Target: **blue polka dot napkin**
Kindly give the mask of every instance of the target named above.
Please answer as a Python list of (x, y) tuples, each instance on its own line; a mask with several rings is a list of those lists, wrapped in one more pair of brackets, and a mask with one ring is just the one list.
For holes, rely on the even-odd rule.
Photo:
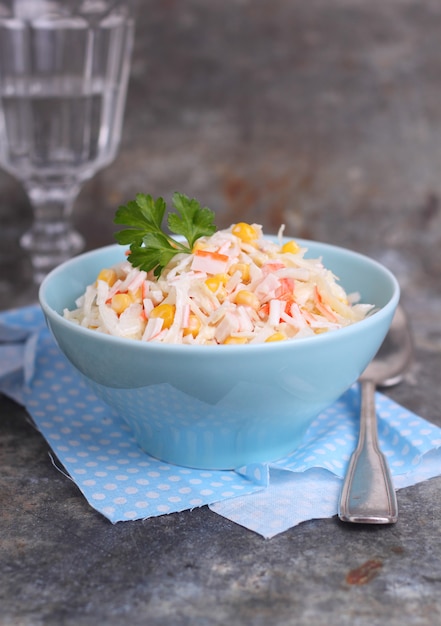
[[(302, 446), (291, 455), (276, 462), (256, 464), (231, 471), (211, 471), (195, 470), (165, 463), (147, 455), (138, 447), (125, 422), (92, 393), (58, 349), (46, 327), (40, 307), (35, 306), (0, 313), (0, 328), (25, 329), (29, 333), (22, 341), (0, 342), (0, 391), (24, 405), (55, 455), (53, 462), (75, 482), (91, 506), (113, 522), (146, 518), (207, 505), (215, 512), (267, 538), (309, 519), (335, 516), (345, 469), (356, 442), (359, 404), (358, 386), (351, 388), (333, 405), (317, 417), (309, 429)], [(441, 429), (426, 421), (378, 393), (377, 400), (380, 443), (390, 463), (396, 489), (405, 487), (441, 474)]]

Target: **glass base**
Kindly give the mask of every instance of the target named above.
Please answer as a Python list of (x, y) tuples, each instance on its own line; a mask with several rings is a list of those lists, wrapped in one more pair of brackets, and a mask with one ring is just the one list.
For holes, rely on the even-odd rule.
[(33, 277), (34, 283), (39, 284), (50, 271), (65, 261), (76, 255), (84, 249), (85, 243), (83, 238), (78, 232), (73, 229), (66, 229), (65, 225), (62, 226), (62, 232), (52, 225), (50, 234), (45, 229), (43, 233), (37, 228), (32, 228), (21, 237), (20, 242), (22, 248), (28, 252), (30, 256), (33, 268)]

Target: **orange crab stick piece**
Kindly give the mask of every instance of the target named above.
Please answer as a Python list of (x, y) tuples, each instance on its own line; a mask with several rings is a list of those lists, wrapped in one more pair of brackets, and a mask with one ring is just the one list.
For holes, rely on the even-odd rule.
[(199, 249), (197, 249), (194, 253), (191, 269), (194, 271), (204, 272), (208, 274), (222, 274), (226, 272), (227, 266), (230, 258), (226, 255), (216, 252)]

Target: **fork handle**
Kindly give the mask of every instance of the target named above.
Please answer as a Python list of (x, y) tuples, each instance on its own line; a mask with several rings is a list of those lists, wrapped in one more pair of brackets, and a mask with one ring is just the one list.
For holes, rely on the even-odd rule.
[(360, 430), (358, 444), (351, 457), (341, 493), (338, 514), (341, 520), (347, 522), (378, 524), (395, 523), (398, 518), (398, 507), (389, 467), (386, 459), (380, 449), (378, 441), (375, 401), (375, 384), (369, 380), (362, 380), (361, 385), (361, 397)]

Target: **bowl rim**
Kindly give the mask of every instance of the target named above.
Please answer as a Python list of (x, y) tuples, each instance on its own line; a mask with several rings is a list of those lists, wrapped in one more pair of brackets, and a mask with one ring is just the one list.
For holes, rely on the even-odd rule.
[[(67, 260), (52, 270), (43, 280), (38, 291), (38, 299), (43, 312), (49, 321), (53, 321), (59, 325), (79, 334), (85, 338), (94, 337), (97, 342), (110, 343), (150, 352), (186, 354), (192, 353), (224, 355), (244, 355), (263, 349), (267, 354), (272, 351), (291, 350), (310, 345), (312, 341), (317, 346), (335, 342), (339, 337), (343, 338), (366, 330), (381, 317), (392, 315), (400, 299), (400, 285), (394, 274), (384, 265), (378, 261), (362, 253), (337, 245), (319, 241), (299, 238), (295, 238), (296, 242), (302, 247), (308, 248), (307, 253), (311, 245), (318, 246), (324, 251), (344, 253), (368, 263), (388, 278), (393, 286), (392, 295), (386, 304), (360, 321), (332, 332), (285, 341), (278, 342), (247, 344), (234, 344), (226, 346), (218, 345), (171, 344), (159, 342), (148, 342), (102, 333), (80, 326), (65, 318), (47, 303), (46, 293), (52, 280), (73, 264), (84, 262), (88, 258), (113, 250), (123, 250), (128, 248), (116, 243), (89, 250)], [(270, 235), (265, 238), (277, 238), (277, 235)], [(283, 236), (283, 240), (292, 239)]]

